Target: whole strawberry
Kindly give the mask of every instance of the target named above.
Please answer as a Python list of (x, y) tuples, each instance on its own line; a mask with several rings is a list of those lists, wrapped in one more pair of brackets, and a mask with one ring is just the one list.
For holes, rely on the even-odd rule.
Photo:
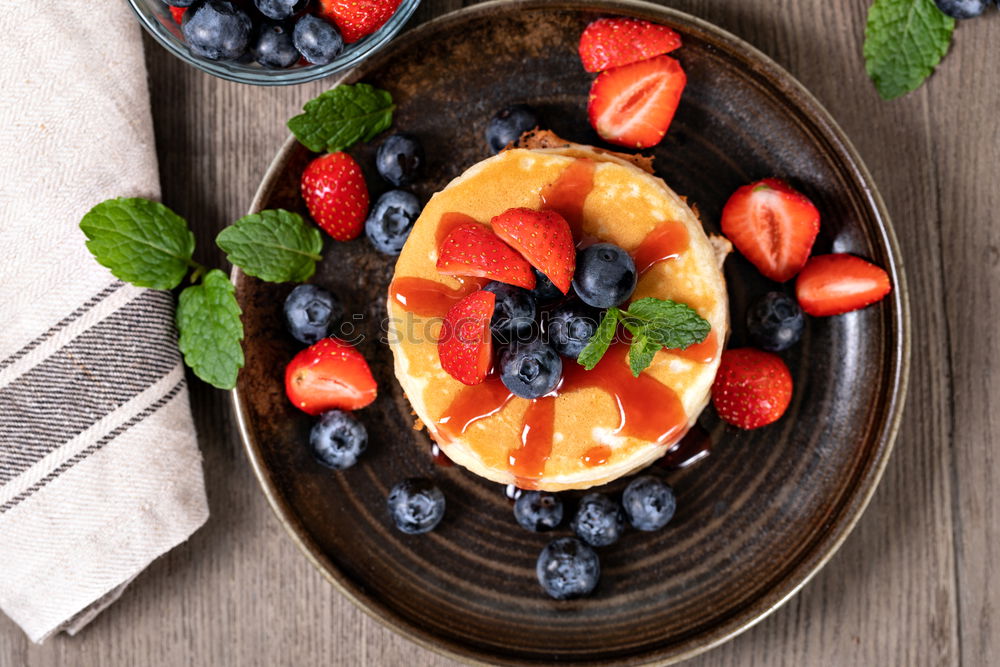
[(791, 400), (793, 385), (791, 375), (783, 360), (777, 355), (753, 348), (739, 348), (724, 351), (711, 392), (713, 404), (721, 419), (742, 429), (754, 429), (773, 423), (783, 415)]
[(345, 43), (352, 43), (376, 31), (389, 20), (399, 6), (401, 0), (320, 0), (320, 8), (318, 13), (322, 16), (335, 23), (340, 31)]
[(349, 154), (339, 152), (321, 156), (312, 161), (303, 172), (301, 182), (301, 193), (311, 215), (319, 227), (337, 241), (348, 241), (358, 237), (363, 229), (369, 206), (369, 195), (361, 168)]

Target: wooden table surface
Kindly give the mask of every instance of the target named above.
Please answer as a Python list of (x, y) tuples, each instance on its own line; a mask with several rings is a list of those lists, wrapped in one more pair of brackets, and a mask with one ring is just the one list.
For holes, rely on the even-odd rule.
[[(1000, 439), (1000, 363), (1000, 49), (1000, 12), (959, 24), (951, 52), (927, 86), (893, 103), (880, 100), (865, 76), (860, 50), (868, 0), (675, 0), (668, 4), (713, 22), (751, 42), (793, 73), (825, 104), (857, 146), (887, 202), (902, 248), (911, 291), (913, 350), (908, 404), (894, 453), (870, 507), (847, 542), (823, 571), (784, 607), (736, 639), (687, 663), (691, 665), (988, 665), (1000, 662), (1000, 509), (996, 492), (1000, 479), (1000, 457), (991, 450)], [(59, 636), (38, 647), (30, 644), (12, 622), (0, 616), (0, 663), (3, 667), (73, 665), (449, 665), (453, 662), (401, 639), (352, 606), (300, 554), (270, 510), (253, 477), (229, 412), (228, 395), (195, 382), (192, 391), (212, 515), (204, 528), (137, 578), (121, 599), (77, 637)], [(146, 45), (164, 202), (192, 221), (199, 238), (199, 259), (222, 265), (210, 242), (219, 228), (243, 214), (266, 167), (287, 134), (283, 123), (325, 84), (270, 89), (226, 83), (189, 68), (147, 39)], [(410, 26), (461, 6), (460, 0), (425, 0)]]

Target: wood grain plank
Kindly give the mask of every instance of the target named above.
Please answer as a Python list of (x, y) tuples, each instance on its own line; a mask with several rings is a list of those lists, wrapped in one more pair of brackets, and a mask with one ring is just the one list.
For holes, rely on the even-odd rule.
[[(983, 327), (983, 315), (998, 313), (998, 247), (996, 165), (1000, 163), (997, 113), (1000, 72), (982, 57), (1000, 37), (1000, 20), (962, 23), (956, 47), (934, 80), (923, 91), (891, 104), (878, 99), (865, 78), (859, 52), (867, 2), (678, 0), (669, 4), (711, 20), (752, 42), (796, 74), (830, 110), (856, 144), (885, 196), (903, 247), (913, 298), (914, 364), (904, 425), (883, 483), (857, 529), (827, 567), (786, 606), (737, 639), (689, 663), (695, 665), (959, 664), (959, 637), (966, 665), (986, 665), (1000, 656), (996, 612), (1000, 601), (994, 573), (999, 535), (992, 490), (998, 465), (988, 446), (999, 432), (990, 399), (997, 398), (996, 330)], [(31, 646), (10, 620), (0, 618), (0, 665), (252, 665), (305, 664), (444, 665), (455, 664), (401, 638), (358, 611), (318, 574), (288, 539), (257, 488), (231, 422), (226, 395), (193, 382), (192, 399), (204, 457), (212, 519), (190, 541), (153, 564), (116, 603), (77, 638), (57, 637), (42, 646)], [(150, 42), (146, 43), (164, 201), (189, 218), (197, 231), (200, 260), (222, 264), (211, 242), (218, 228), (245, 212), (257, 183), (286, 134), (282, 122), (325, 86), (321, 83), (285, 89), (264, 89), (225, 83), (188, 68)], [(460, 0), (425, 0), (411, 25), (463, 4)]]
[(994, 14), (987, 19), (959, 22), (953, 47), (930, 88), (929, 113), (934, 150), (932, 163), (940, 198), (933, 225), (940, 228), (945, 325), (948, 334), (953, 390), (950, 403), (955, 420), (940, 446), (951, 451), (955, 516), (955, 546), (963, 663), (969, 665), (995, 665), (1000, 655), (1000, 566), (1000, 507), (995, 490), (1000, 482), (1000, 458), (994, 449), (1000, 440), (1000, 418), (995, 407), (1000, 398), (1000, 333), (1000, 188), (997, 175), (1000, 164), (1000, 87), (996, 82), (997, 67), (982, 67), (983, 55), (995, 50), (1000, 31), (1000, 18)]

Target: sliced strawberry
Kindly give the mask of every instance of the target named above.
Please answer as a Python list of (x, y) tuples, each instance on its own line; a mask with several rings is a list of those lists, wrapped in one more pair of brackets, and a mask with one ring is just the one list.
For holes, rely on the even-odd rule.
[(777, 282), (784, 282), (795, 276), (806, 263), (819, 230), (820, 213), (810, 200), (783, 181), (771, 177), (739, 188), (730, 198), (722, 211), (721, 226), (722, 232), (749, 261), (765, 276)]
[(399, 6), (401, 0), (320, 0), (318, 14), (336, 25), (346, 43), (350, 44), (376, 31), (389, 20)]
[(313, 160), (303, 172), (301, 180), (301, 192), (310, 213), (317, 225), (337, 241), (348, 241), (358, 237), (362, 231), (369, 207), (369, 194), (360, 166), (349, 154), (339, 152), (321, 156)]
[(439, 272), (448, 275), (482, 277), (533, 290), (535, 284), (535, 278), (530, 265), (520, 254), (505, 243), (488, 228), (477, 223), (464, 223), (456, 226), (445, 236), (439, 248), (437, 267)]
[(883, 269), (851, 254), (829, 254), (812, 257), (802, 270), (796, 282), (796, 296), (803, 311), (813, 316), (827, 316), (840, 314), (866, 307), (884, 298), (891, 290), (889, 276)]
[(668, 56), (658, 56), (651, 59), (606, 70), (595, 79), (591, 87), (588, 104), (588, 115), (591, 124), (602, 138), (612, 143), (632, 148), (645, 148), (655, 145), (661, 141), (673, 118), (686, 82), (686, 76), (678, 61)]
[(297, 354), (286, 367), (285, 380), (286, 394), (294, 406), (313, 416), (334, 408), (353, 410), (365, 407), (375, 400), (377, 393), (377, 385), (363, 356), (352, 346), (336, 339), (326, 338)]
[(739, 348), (724, 351), (711, 391), (713, 404), (720, 417), (726, 422), (743, 429), (754, 429), (775, 422), (784, 414), (791, 400), (793, 387), (791, 374), (782, 359), (775, 354), (752, 348)]
[(597, 72), (647, 59), (673, 51), (681, 46), (681, 38), (677, 32), (665, 26), (641, 20), (620, 17), (598, 19), (589, 24), (582, 34), (579, 44), (579, 54), (585, 70), (589, 72)]
[(490, 325), (495, 305), (495, 294), (484, 290), (479, 290), (468, 295), (449, 309), (445, 317), (438, 342), (438, 352), (442, 368), (454, 378), (467, 385), (479, 384), (484, 381), (492, 362), (492, 337)]
[(188, 7), (182, 7), (168, 6), (169, 11), (174, 21), (179, 24), (182, 22), (184, 14)]
[(569, 291), (575, 268), (575, 246), (572, 232), (566, 220), (556, 211), (537, 211), (526, 208), (513, 208), (495, 217), (491, 221), (492, 228), (497, 235), (527, 259), (529, 263), (551, 280), (553, 284), (565, 294)]

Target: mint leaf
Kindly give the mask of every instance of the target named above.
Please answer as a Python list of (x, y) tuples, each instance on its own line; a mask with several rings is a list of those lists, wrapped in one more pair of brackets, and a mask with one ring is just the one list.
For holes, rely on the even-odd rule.
[(592, 370), (604, 355), (614, 338), (617, 328), (620, 312), (617, 308), (613, 307), (607, 310), (591, 339), (578, 356), (578, 362), (588, 370)]
[(245, 362), (240, 342), (243, 337), (243, 327), (240, 319), (241, 311), (234, 295), (235, 288), (226, 275), (218, 269), (213, 269), (206, 274), (200, 284), (185, 288), (180, 294), (176, 315), (176, 321), (179, 332), (179, 346), (185, 360), (199, 378), (220, 389), (232, 389), (235, 385), (238, 372)]
[(949, 48), (955, 21), (937, 8), (933, 0), (875, 0), (868, 13), (863, 51), (866, 70), (883, 99), (892, 99), (916, 89), (933, 71)]
[(196, 242), (184, 219), (160, 203), (141, 198), (116, 198), (96, 204), (82, 219), (79, 226), (87, 238), (87, 247), (99, 263), (108, 268), (116, 278), (137, 286), (158, 289), (171, 289), (180, 284), (187, 272), (194, 264), (191, 259)]
[(303, 282), (313, 275), (317, 261), (321, 260), (322, 240), (319, 230), (305, 222), (300, 215), (282, 209), (261, 211), (241, 218), (219, 233), (215, 242), (227, 253), (227, 259), (248, 274), (269, 282)]
[(390, 127), (394, 106), (390, 93), (363, 83), (351, 85), (342, 85), (321, 94), (304, 105), (304, 113), (291, 118), (286, 124), (299, 141), (314, 152), (335, 152), (345, 150), (358, 141), (368, 141)]
[(629, 365), (633, 376), (638, 377), (641, 372), (651, 364), (655, 354), (664, 347), (657, 342), (649, 338), (643, 334), (633, 336), (629, 352)]
[(704, 341), (711, 329), (709, 322), (699, 316), (697, 312), (686, 304), (649, 297), (632, 302), (623, 318), (625, 324), (634, 335), (641, 335), (663, 347), (674, 349), (685, 349), (691, 345)]

